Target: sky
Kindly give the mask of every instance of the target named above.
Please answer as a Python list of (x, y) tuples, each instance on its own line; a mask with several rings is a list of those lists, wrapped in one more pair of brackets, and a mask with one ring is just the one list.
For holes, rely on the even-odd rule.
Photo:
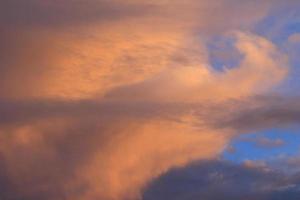
[(200, 200), (298, 200), (300, 196), (300, 127), (300, 1), (295, 0), (78, 0), (0, 0), (0, 200)]

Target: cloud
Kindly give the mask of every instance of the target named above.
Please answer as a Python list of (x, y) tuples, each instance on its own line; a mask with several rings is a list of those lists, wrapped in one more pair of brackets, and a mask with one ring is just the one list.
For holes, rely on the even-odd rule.
[[(252, 95), (256, 92), (263, 91), (281, 81), (287, 75), (287, 65), (285, 56), (278, 52), (273, 44), (263, 38), (254, 35), (237, 32), (235, 36), (237, 40), (236, 46), (243, 56), (243, 58), (239, 66), (221, 73), (214, 71), (207, 62), (203, 61), (194, 66), (175, 67), (170, 69), (168, 68), (160, 74), (150, 79), (143, 82), (121, 88), (108, 93), (107, 97), (114, 99), (114, 97), (134, 101), (167, 101), (174, 102), (178, 101), (185, 102), (195, 102), (203, 100), (223, 100), (225, 99), (245, 97)], [(233, 86), (238, 83), (238, 87)], [(148, 91), (144, 94), (142, 91)], [(273, 75), (267, 74), (267, 72)]]
[[(215, 2), (189, 0), (185, 2), (177, 1), (172, 2), (166, 1), (106, 1), (102, 0), (98, 1), (90, 0), (84, 3), (78, 0), (57, 2), (29, 0), (25, 3), (14, 1), (4, 1), (2, 7), (3, 30), (0, 36), (1, 44), (0, 53), (1, 59), (0, 68), (1, 74), (0, 83), (2, 92), (0, 96), (11, 98), (56, 98), (87, 99), (104, 94), (113, 88), (139, 82), (149, 78), (167, 68), (177, 65), (179, 56), (191, 65), (197, 65), (200, 59), (204, 59), (201, 40), (198, 33), (202, 33), (206, 35), (222, 33), (234, 29), (239, 29), (243, 26), (249, 26), (263, 17), (269, 8), (268, 3), (262, 3), (248, 2), (242, 5), (237, 3), (233, 0), (222, 0)], [(217, 13), (216, 17), (211, 17), (211, 12)], [(228, 21), (224, 22), (226, 18), (237, 19)]]
[(253, 143), (260, 147), (269, 148), (280, 147), (286, 144), (285, 143), (282, 139), (272, 139), (265, 137), (260, 137), (255, 139), (250, 139), (249, 137), (248, 141), (247, 138), (246, 141), (254, 142)]
[[(3, 164), (8, 171), (2, 177), (8, 176), (9, 180), (2, 178), (4, 187), (10, 188), (3, 194), (17, 200), (21, 196), (30, 199), (37, 199), (44, 198), (91, 199), (104, 198), (108, 199), (129, 198), (137, 198), (147, 183), (156, 177), (167, 172), (170, 167), (182, 167), (195, 160), (216, 158), (225, 147), (235, 131), (240, 133), (239, 129), (235, 130), (215, 126), (215, 118), (232, 116), (231, 110), (237, 109), (240, 115), (239, 105), (231, 102), (210, 105), (208, 104), (190, 104), (154, 103), (98, 102), (30, 102), (2, 103), (1, 111), (7, 118), (2, 118), (1, 135), (1, 152)], [(10, 184), (17, 184), (21, 189), (16, 191)], [(247, 127), (256, 129), (256, 124), (251, 124)], [(213, 111), (217, 106), (217, 112)]]
[[(285, 67), (280, 65), (282, 56), (278, 55), (274, 63), (272, 55), (279, 54), (272, 44), (264, 39), (253, 35), (238, 33), (237, 47), (245, 54), (245, 59), (240, 65), (222, 74), (215, 72), (206, 65), (188, 66), (180, 66), (168, 69), (144, 81), (115, 89), (103, 97), (89, 101), (83, 100), (43, 100), (19, 101), (7, 100), (2, 102), (1, 110), (4, 114), (0, 121), (2, 125), (1, 134), (1, 152), (11, 183), (18, 185), (22, 189), (6, 194), (17, 200), (19, 195), (31, 199), (44, 198), (44, 195), (58, 199), (62, 198), (73, 199), (135, 199), (140, 197), (141, 191), (148, 182), (164, 173), (173, 167), (182, 167), (193, 161), (200, 159), (211, 159), (217, 157), (235, 133), (231, 126), (221, 128), (215, 125), (215, 120), (226, 115), (227, 111), (233, 109), (232, 99), (239, 100), (255, 94), (257, 83), (264, 80), (266, 86), (271, 86), (281, 80), (285, 75)], [(232, 89), (235, 78), (241, 86), (239, 89)], [(272, 78), (265, 76), (266, 72), (273, 74)], [(260, 69), (259, 64), (264, 64), (265, 68)], [(142, 91), (147, 91), (150, 95), (145, 95)], [(36, 166), (37, 162), (42, 164)]]
[(299, 43), (300, 41), (300, 34), (299, 33), (295, 33), (295, 34), (290, 35), (288, 39), (289, 42), (293, 44), (295, 43)]
[(240, 106), (240, 108), (232, 112), (231, 117), (227, 118), (223, 122), (219, 121), (221, 127), (224, 126), (232, 127), (239, 130), (243, 132), (251, 132), (254, 130), (261, 130), (267, 127), (279, 127), (276, 125), (297, 125), (299, 122), (299, 97), (294, 97), (282, 96), (270, 95), (272, 96), (257, 97), (251, 104), (251, 101), (245, 102), (249, 106)]
[(247, 198), (260, 200), (295, 199), (295, 200), (300, 196), (299, 185), (299, 175), (291, 176), (278, 171), (269, 170), (259, 167), (249, 167), (245, 165), (239, 165), (222, 161), (204, 161), (206, 162), (194, 163), (187, 167), (174, 169), (153, 182), (144, 193), (143, 199), (148, 200), (173, 199), (184, 200), (188, 199), (192, 200), (201, 198), (202, 199), (216, 200), (223, 199), (243, 199)]
[[(10, 181), (19, 186), (20, 190), (7, 191), (6, 195), (13, 199), (18, 199), (19, 195), (29, 199), (42, 198), (45, 194), (56, 195), (58, 199), (63, 198), (67, 192), (67, 199), (95, 199), (99, 198), (112, 199), (136, 197), (146, 181), (164, 172), (171, 166), (182, 166), (191, 160), (213, 157), (220, 151), (225, 141), (225, 135), (218, 135), (212, 130), (206, 129), (205, 134), (199, 134), (199, 130), (191, 125), (188, 118), (184, 119), (186, 123), (154, 118), (140, 119), (136, 116), (130, 120), (130, 116), (122, 117), (106, 117), (104, 113), (93, 116), (86, 114), (81, 118), (80, 112), (69, 115), (58, 115), (52, 116), (51, 111), (49, 116), (37, 119), (9, 127), (1, 127), (1, 153)], [(207, 148), (206, 144), (211, 144), (211, 148)]]
[(1, 19), (0, 24), (9, 28), (20, 29), (36, 27), (57, 27), (77, 25), (87, 25), (91, 23), (97, 23), (101, 22), (104, 23), (111, 20), (117, 20), (128, 17), (136, 17), (140, 15), (144, 15), (146, 12), (151, 11), (151, 4), (144, 3), (142, 4), (134, 4), (122, 1), (90, 0), (83, 2), (79, 0), (63, 1), (60, 2), (46, 1), (41, 2), (37, 0), (32, 0), (24, 2), (20, 2), (16, 0), (9, 1), (7, 0), (2, 1), (1, 14)]
[[(83, 6), (81, 1), (43, 2), (32, 0), (25, 2), (4, 1), (5, 7), (1, 7), (1, 24), (6, 28), (0, 36), (1, 43), (0, 52), (0, 113), (0, 174), (1, 194), (4, 199), (57, 199), (87, 200), (102, 199), (108, 200), (139, 199), (142, 191), (150, 181), (158, 177), (174, 167), (184, 167), (192, 161), (216, 158), (224, 149), (232, 137), (250, 130), (272, 125), (269, 121), (278, 120), (286, 116), (281, 123), (298, 122), (297, 109), (286, 109), (286, 115), (282, 115), (283, 107), (278, 102), (253, 100), (251, 97), (264, 94), (271, 88), (279, 84), (287, 76), (288, 64), (285, 55), (268, 39), (251, 32), (251, 26), (266, 15), (271, 6), (270, 2), (253, 1), (242, 4), (235, 0), (203, 1), (138, 1), (134, 0), (122, 1), (85, 1)], [(222, 72), (215, 70), (209, 61), (206, 43), (218, 34), (235, 41), (235, 46), (242, 56), (241, 62), (232, 68)], [(266, 119), (266, 124), (260, 121), (257, 116)], [(278, 115), (269, 115), (276, 111)]]

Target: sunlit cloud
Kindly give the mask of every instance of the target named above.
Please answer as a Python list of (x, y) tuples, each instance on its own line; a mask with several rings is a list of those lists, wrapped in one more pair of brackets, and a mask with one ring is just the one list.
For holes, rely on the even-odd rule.
[[(77, 0), (59, 2), (30, 0), (26, 2), (4, 1), (5, 8), (1, 8), (1, 24), (5, 29), (0, 35), (0, 93), (0, 188), (5, 188), (0, 197), (6, 199), (64, 199), (71, 200), (95, 199), (112, 200), (143, 199), (143, 193), (152, 181), (157, 179), (174, 167), (182, 168), (197, 160), (216, 160), (235, 136), (257, 130), (273, 127), (299, 123), (299, 106), (295, 97), (283, 99), (279, 94), (277, 99), (270, 95), (270, 91), (282, 83), (289, 75), (290, 65), (287, 54), (273, 40), (255, 32), (254, 26), (281, 3), (268, 1), (248, 1), (243, 4), (235, 0), (201, 1), (141, 1), (133, 0), (119, 1), (89, 0), (84, 2)], [(216, 69), (211, 61), (209, 44), (217, 35), (233, 42), (233, 47), (239, 55), (233, 65), (223, 70)], [(274, 146), (281, 142), (262, 140), (260, 144)]]

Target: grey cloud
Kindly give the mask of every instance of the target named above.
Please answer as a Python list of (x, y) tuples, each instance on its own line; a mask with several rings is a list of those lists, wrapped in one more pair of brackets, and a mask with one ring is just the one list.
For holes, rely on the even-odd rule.
[(300, 110), (299, 97), (297, 96), (292, 97), (276, 95), (272, 95), (268, 96), (261, 97), (255, 97), (253, 102), (234, 102), (235, 109), (229, 110), (230, 114), (229, 117), (222, 119), (220, 117), (218, 122), (220, 127), (230, 127), (237, 130), (241, 132), (246, 132), (263, 129), (270, 127), (277, 127), (284, 126), (295, 125), (299, 124), (300, 120)]
[[(193, 105), (185, 105), (144, 102), (136, 103), (138, 102), (118, 102), (98, 100), (74, 101), (44, 100), (39, 100), (22, 101), (4, 100), (0, 101), (0, 110), (1, 114), (0, 119), (0, 124), (5, 125), (20, 123), (25, 123), (40, 119), (63, 117), (81, 118), (82, 116), (96, 118), (114, 118), (118, 116), (121, 117), (133, 117), (146, 118), (158, 116), (164, 116), (169, 115), (170, 117), (179, 113), (190, 111), (193, 107)], [(201, 105), (196, 106), (201, 108)]]
[(250, 168), (243, 165), (239, 165), (223, 161), (208, 161), (206, 162), (195, 163), (187, 167), (172, 170), (156, 180), (148, 186), (144, 193), (143, 200), (161, 200), (165, 199), (184, 200), (220, 200), (227, 199), (238, 200), (242, 199), (261, 200), (285, 200), (283, 199), (295, 200), (299, 198), (300, 192), (300, 180), (298, 175), (290, 176), (278, 171), (267, 170), (260, 168)]
[(63, 100), (47, 99), (25, 100), (0, 100), (0, 111), (2, 114), (0, 117), (0, 124), (21, 123), (42, 118), (52, 118), (65, 116), (66, 117), (70, 116), (75, 117), (88, 116), (96, 118), (104, 117), (109, 118), (118, 116), (121, 117), (140, 117), (144, 118), (161, 117), (169, 118), (175, 120), (178, 114), (191, 114), (201, 119), (205, 119), (205, 125), (217, 128), (230, 128), (242, 133), (271, 127), (295, 125), (299, 124), (300, 120), (300, 106), (298, 97), (292, 97), (274, 96), (257, 97), (246, 100), (230, 100), (225, 102), (217, 103), (202, 102), (198, 103), (168, 103), (138, 101), (121, 101), (107, 99), (97, 100)]
[(48, 1), (28, 0), (30, 1), (7, 0), (2, 0), (0, 10), (0, 24), (5, 28), (12, 27), (17, 28), (37, 26), (63, 26), (83, 24), (87, 24), (99, 21), (105, 22), (105, 20), (115, 20), (127, 17), (145, 14), (152, 6), (148, 4), (142, 4), (142, 5), (123, 3), (118, 1), (94, 0), (81, 1), (81, 0)]

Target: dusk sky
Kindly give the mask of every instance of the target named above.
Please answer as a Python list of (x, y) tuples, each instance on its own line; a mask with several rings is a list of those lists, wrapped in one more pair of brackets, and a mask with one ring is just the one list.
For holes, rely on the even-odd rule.
[(0, 200), (300, 200), (300, 0), (0, 0)]

